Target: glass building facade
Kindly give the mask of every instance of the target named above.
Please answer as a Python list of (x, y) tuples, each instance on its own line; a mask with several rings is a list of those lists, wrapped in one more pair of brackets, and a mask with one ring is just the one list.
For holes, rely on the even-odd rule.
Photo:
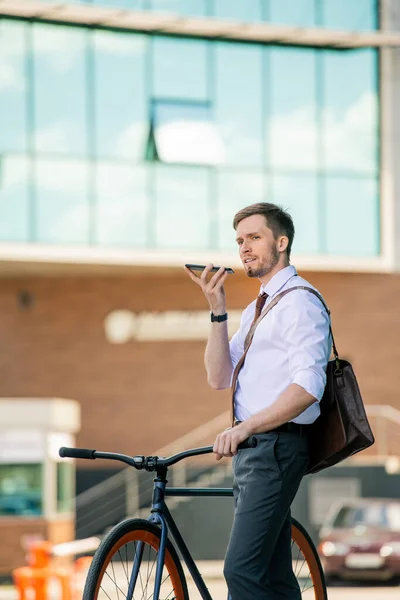
[[(278, 203), (291, 212), (297, 227), (294, 254), (367, 257), (380, 255), (379, 130), (379, 51), (371, 49), (337, 50), (292, 47), (183, 38), (3, 19), (0, 23), (0, 241), (152, 249), (198, 249), (235, 250), (232, 216), (241, 207), (262, 200)], [(245, 0), (158, 0), (120, 1), (119, 7), (244, 20), (355, 30), (377, 29), (376, 0)]]

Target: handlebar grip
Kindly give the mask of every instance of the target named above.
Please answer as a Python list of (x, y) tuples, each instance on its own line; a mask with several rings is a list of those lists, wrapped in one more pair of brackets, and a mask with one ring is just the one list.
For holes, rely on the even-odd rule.
[(257, 446), (258, 442), (257, 438), (253, 436), (251, 436), (246, 440), (240, 444), (239, 443), (238, 450), (250, 448), (254, 448)]
[(77, 448), (61, 447), (59, 450), (59, 456), (63, 458), (73, 458), (90, 459), (94, 460), (95, 458), (94, 453), (95, 455), (96, 450), (85, 449), (81, 448)]

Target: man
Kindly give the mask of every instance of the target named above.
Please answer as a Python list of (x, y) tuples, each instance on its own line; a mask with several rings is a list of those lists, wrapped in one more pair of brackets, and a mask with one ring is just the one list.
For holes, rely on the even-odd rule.
[[(330, 354), (329, 318), (322, 304), (315, 295), (305, 290), (296, 290), (284, 296), (258, 324), (243, 366), (239, 372), (234, 400), (235, 425), (217, 436), (214, 446), (217, 460), (233, 456), (235, 512), (233, 526), (225, 561), (224, 573), (232, 600), (300, 600), (301, 594), (292, 570), (291, 547), (290, 507), (308, 464), (306, 428), (320, 415), (319, 401), (322, 397), (326, 381), (326, 369)], [(295, 286), (312, 286), (297, 275), (296, 270), (290, 263), (290, 254), (294, 236), (294, 227), (291, 215), (271, 203), (259, 203), (247, 207), (237, 213), (233, 222), (241, 259), (247, 276), (260, 279), (261, 287), (259, 299), (251, 303), (243, 312), (239, 329), (229, 343), (227, 327), (226, 298), (223, 285), (228, 274), (222, 268), (208, 280), (212, 265), (208, 265), (199, 278), (186, 269), (192, 280), (200, 286), (209, 303), (213, 322), (205, 354), (205, 363), (209, 384), (216, 390), (230, 387), (234, 369), (245, 349), (245, 339), (255, 317), (256, 305), (266, 307), (278, 293)], [(256, 448), (237, 451), (238, 444), (255, 434), (259, 443)]]

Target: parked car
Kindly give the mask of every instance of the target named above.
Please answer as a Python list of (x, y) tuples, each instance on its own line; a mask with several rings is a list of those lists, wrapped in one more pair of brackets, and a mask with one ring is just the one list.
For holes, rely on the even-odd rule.
[(400, 577), (400, 500), (369, 498), (344, 501), (333, 507), (329, 512), (320, 532), (320, 541), (318, 549), (327, 580), (330, 584), (336, 580), (366, 580), (397, 581)]

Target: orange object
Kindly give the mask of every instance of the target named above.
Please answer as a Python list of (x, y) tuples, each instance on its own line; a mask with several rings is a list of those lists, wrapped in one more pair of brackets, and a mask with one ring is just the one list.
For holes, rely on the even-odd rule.
[(93, 559), (93, 556), (82, 556), (74, 561), (74, 574), (72, 579), (71, 584), (73, 595), (73, 600), (81, 600), (82, 598), (85, 583), (90, 565)]
[(29, 566), (17, 568), (13, 572), (13, 578), (17, 591), (19, 600), (48, 600), (47, 595), (50, 580), (56, 580), (60, 583), (61, 593), (60, 600), (72, 600), (71, 595), (71, 574), (69, 570), (60, 568), (53, 568), (51, 565), (51, 557), (52, 543), (43, 542), (35, 542), (29, 550), (28, 559)]

